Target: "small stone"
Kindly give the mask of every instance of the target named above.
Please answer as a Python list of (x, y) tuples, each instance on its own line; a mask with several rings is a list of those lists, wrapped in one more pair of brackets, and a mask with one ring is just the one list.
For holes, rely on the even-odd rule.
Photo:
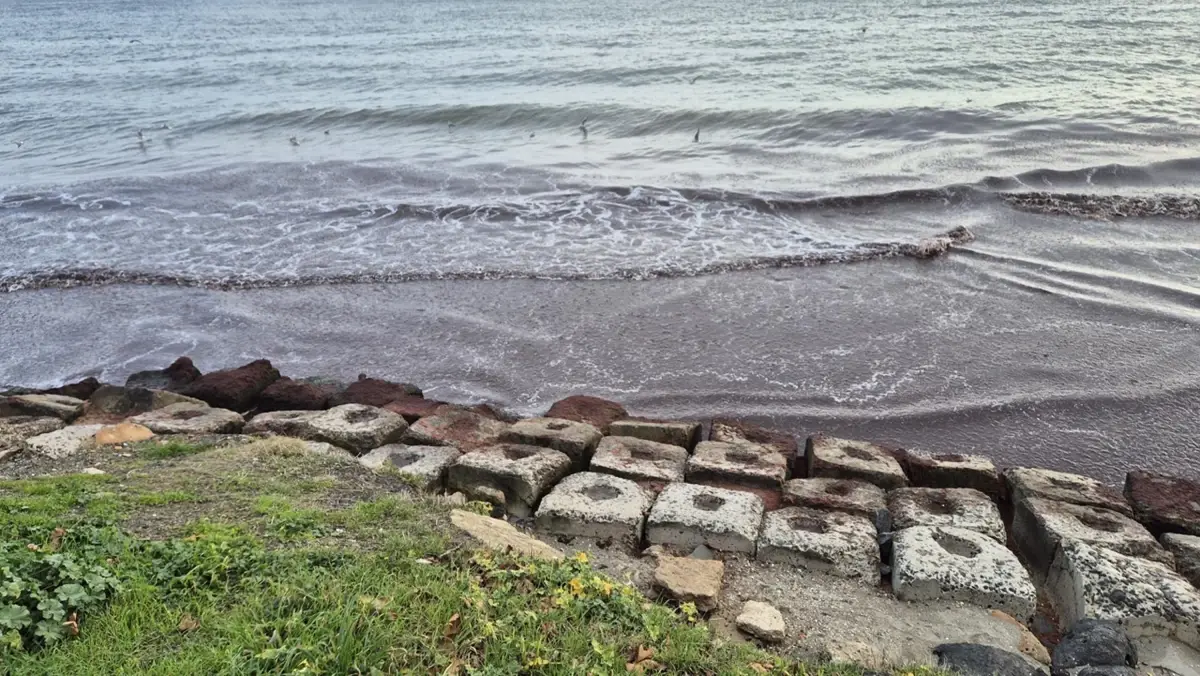
[(1092, 666), (1118, 666), (1133, 667), (1138, 665), (1138, 652), (1136, 646), (1130, 638), (1124, 628), (1114, 622), (1092, 619), (1083, 619), (1075, 624), (1059, 643), (1054, 652), (1052, 666), (1053, 673), (1058, 674), (1077, 667)]
[(89, 467), (82, 470), (81, 469), (81, 473), (85, 475), (91, 475), (95, 476), (108, 474), (106, 472), (100, 469), (93, 467)]
[(484, 499), (504, 509), (510, 514), (520, 517), (528, 517), (532, 515), (540, 499), (557, 482), (568, 473), (572, 461), (563, 453), (542, 447), (510, 444), (501, 444), (463, 455), (448, 469), (447, 490), (460, 490), (472, 499)]
[(880, 647), (856, 641), (838, 639), (834, 638), (826, 642), (821, 652), (831, 662), (837, 664), (851, 664), (867, 669), (874, 669), (883, 670), (888, 668), (892, 662)]
[(314, 441), (301, 441), (302, 445), (306, 453), (337, 458), (343, 460), (356, 460), (355, 456), (345, 449), (333, 445), (326, 442)]
[(1145, 528), (1132, 519), (1117, 512), (1099, 508), (1031, 497), (1015, 504), (1013, 522), (1013, 537), (1018, 548), (1037, 572), (1044, 573), (1050, 564), (1060, 540), (1068, 538), (1107, 548), (1123, 554), (1151, 559), (1170, 565), (1174, 560)]
[(69, 423), (81, 414), (85, 401), (64, 395), (42, 394), (27, 394), (8, 397), (0, 397), (0, 417), (54, 417)]
[(926, 455), (910, 451), (907, 455), (908, 473), (913, 486), (935, 488), (972, 488), (998, 499), (1005, 495), (1004, 484), (993, 462), (988, 457), (973, 455), (951, 454)]
[(743, 421), (727, 418), (717, 418), (712, 421), (709, 437), (711, 441), (730, 443), (748, 442), (770, 449), (781, 455), (790, 467), (798, 455), (798, 443), (794, 435), (769, 429)]
[(747, 601), (743, 606), (742, 612), (736, 617), (736, 625), (738, 629), (760, 640), (773, 643), (780, 642), (785, 638), (786, 628), (784, 619), (780, 611), (769, 604), (757, 601)]
[(654, 585), (679, 602), (693, 602), (700, 611), (705, 612), (716, 609), (723, 584), (724, 562), (717, 560), (704, 560), (660, 555), (654, 575)]
[(554, 403), (546, 413), (544, 417), (572, 420), (590, 424), (606, 435), (610, 433), (610, 426), (614, 421), (626, 418), (628, 414), (623, 406), (619, 403), (592, 396), (580, 395), (573, 395)]
[(280, 374), (266, 359), (257, 360), (237, 368), (217, 371), (203, 375), (180, 390), (181, 394), (201, 400), (213, 407), (241, 412), (251, 409), (258, 395), (279, 378)]
[(963, 643), (938, 645), (934, 650), (941, 668), (967, 676), (1046, 676), (1046, 671), (1035, 665), (1019, 654), (1010, 652), (993, 646)]
[(194, 365), (191, 359), (187, 357), (180, 357), (164, 370), (150, 370), (137, 372), (128, 377), (125, 383), (125, 388), (136, 388), (152, 390), (161, 390), (177, 392), (201, 377), (201, 373)]
[(629, 480), (606, 474), (583, 472), (566, 477), (543, 498), (536, 514), (536, 527), (541, 531), (555, 535), (614, 540), (632, 548), (640, 542), (645, 518), (652, 501), (637, 484)]
[(405, 383), (397, 383), (375, 378), (370, 378), (363, 374), (343, 391), (332, 397), (330, 401), (330, 406), (338, 406), (346, 404), (358, 404), (381, 408), (394, 401), (411, 396), (422, 397), (423, 393), (417, 386)]
[(692, 558), (707, 560), (715, 559), (715, 555), (713, 551), (705, 545), (701, 544), (696, 547), (689, 556)]
[(880, 531), (890, 530), (890, 520), (887, 510), (885, 490), (866, 482), (842, 479), (816, 478), (818, 479), (794, 479), (784, 483), (783, 494), (783, 504), (807, 507), (829, 511), (838, 511), (865, 517), (872, 520)]
[(593, 455), (590, 465), (591, 471), (606, 473), (636, 481), (683, 482), (688, 454), (682, 447), (629, 437), (609, 436), (601, 439)]
[(464, 452), (497, 444), (501, 436), (509, 427), (508, 423), (501, 422), (467, 410), (449, 407), (441, 407), (435, 415), (422, 417), (408, 429), (401, 441), (410, 445), (448, 445), (453, 446)]
[(565, 558), (561, 552), (533, 537), (523, 534), (510, 524), (502, 520), (488, 517), (455, 508), (451, 513), (451, 523), (494, 551), (504, 552), (511, 551), (518, 554), (544, 560), (559, 560)]
[(383, 409), (361, 404), (344, 404), (319, 413), (300, 424), (307, 427), (309, 439), (327, 442), (346, 449), (357, 455), (361, 455), (372, 449), (395, 442), (402, 438), (408, 428), (407, 424), (401, 416)]
[(749, 493), (689, 484), (674, 483), (667, 486), (659, 495), (647, 519), (646, 534), (648, 542), (690, 548), (703, 544), (717, 550), (753, 553), (764, 510), (761, 499)]
[(1047, 649), (1025, 625), (1003, 611), (993, 609), (989, 614), (1016, 627), (1020, 633), (1018, 648), (1021, 654), (1042, 664), (1050, 665), (1052, 659)]
[(694, 482), (716, 481), (773, 487), (780, 487), (787, 478), (787, 460), (774, 450), (746, 442), (731, 443), (712, 441), (699, 442), (688, 461), (686, 472), (688, 480)]
[(1162, 536), (1161, 541), (1165, 548), (1173, 554), (1177, 571), (1196, 587), (1200, 589), (1200, 537), (1175, 533), (1167, 533)]
[(600, 430), (590, 424), (563, 419), (551, 418), (536, 418), (515, 422), (499, 436), (502, 442), (540, 446), (560, 451), (571, 458), (573, 468), (577, 470), (586, 468), (602, 436)]
[(435, 415), (439, 408), (446, 405), (445, 402), (436, 401), (410, 395), (405, 395), (387, 404), (382, 408), (401, 415), (410, 425), (423, 417)]
[(145, 427), (157, 434), (230, 434), (240, 432), (244, 424), (244, 419), (238, 413), (224, 409), (185, 403), (178, 403), (130, 418), (129, 422)]
[(876, 538), (877, 534), (874, 524), (864, 517), (840, 512), (825, 512), (803, 507), (790, 507), (767, 513), (758, 543), (756, 556), (759, 560), (781, 563), (847, 578), (858, 579), (873, 585), (878, 583), (880, 575), (880, 553)]
[(59, 430), (27, 439), (24, 444), (25, 449), (29, 452), (55, 459), (65, 458), (93, 445), (95, 434), (103, 427), (100, 425), (77, 425), (65, 427)]
[(1127, 473), (1124, 492), (1132, 506), (1134, 517), (1153, 533), (1178, 532), (1200, 536), (1200, 481), (1138, 470)]
[(944, 526), (967, 529), (982, 533), (1002, 543), (1006, 542), (1006, 531), (998, 508), (986, 494), (971, 488), (902, 488), (892, 491), (888, 496), (888, 506), (894, 529), (899, 530), (914, 526)]
[(145, 426), (129, 422), (124, 422), (119, 424), (101, 428), (95, 435), (96, 444), (100, 446), (121, 444), (142, 441), (154, 437), (154, 432)]
[(897, 532), (894, 537), (893, 550), (892, 582), (897, 598), (907, 601), (944, 600), (959, 601), (982, 607), (998, 609), (1021, 621), (1028, 621), (1034, 614), (1037, 595), (1028, 573), (1014, 554), (990, 537), (973, 531), (959, 528), (918, 526)]
[(447, 446), (410, 446), (399, 444), (389, 444), (376, 448), (358, 459), (363, 466), (373, 469), (379, 469), (388, 466), (420, 481), (420, 489), (426, 491), (437, 491), (444, 487), (447, 470), (461, 454), (455, 448)]
[(1131, 509), (1119, 491), (1096, 480), (1084, 476), (1034, 468), (1013, 468), (1005, 471), (1004, 476), (1009, 488), (1012, 503), (1017, 504), (1026, 498), (1033, 497), (1088, 506), (1098, 507), (1130, 515)]
[(885, 489), (899, 488), (907, 485), (907, 479), (899, 463), (892, 454), (882, 447), (868, 442), (841, 439), (819, 435), (808, 439), (806, 450), (809, 477), (858, 480), (871, 483)]
[(670, 444), (682, 447), (690, 451), (700, 441), (701, 425), (697, 422), (667, 421), (659, 421), (636, 418), (628, 418), (623, 420), (613, 422), (610, 426), (610, 435), (615, 436), (625, 436), (638, 438), (656, 442)]
[(269, 385), (259, 394), (255, 403), (257, 411), (271, 411), (320, 410), (327, 408), (333, 390), (313, 384), (299, 381), (286, 377), (282, 377)]

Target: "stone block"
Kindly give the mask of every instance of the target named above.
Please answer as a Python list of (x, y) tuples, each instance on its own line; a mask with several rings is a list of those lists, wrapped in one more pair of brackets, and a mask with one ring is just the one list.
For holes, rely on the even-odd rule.
[(499, 552), (511, 552), (521, 555), (544, 560), (560, 560), (565, 557), (561, 552), (533, 537), (520, 532), (513, 526), (505, 521), (454, 508), (451, 513), (451, 521), (453, 525), (477, 540), (490, 549)]
[(89, 417), (96, 416), (100, 417), (111, 416), (119, 417), (134, 415), (160, 409), (173, 404), (187, 403), (199, 407), (207, 406), (206, 402), (169, 391), (103, 385), (96, 390), (86, 403), (83, 413)]
[(741, 612), (736, 619), (736, 625), (738, 629), (749, 635), (766, 642), (774, 643), (782, 641), (785, 637), (786, 625), (781, 612), (769, 604), (757, 601), (746, 601)]
[(973, 455), (949, 454), (928, 455), (910, 451), (907, 455), (907, 469), (912, 485), (920, 487), (939, 488), (972, 488), (998, 499), (1005, 495), (1004, 484), (994, 463), (988, 457)]
[(82, 413), (85, 402), (76, 398), (62, 395), (48, 394), (24, 394), (7, 397), (0, 397), (0, 418), (7, 417), (54, 417), (69, 423)]
[(234, 411), (189, 403), (178, 403), (132, 417), (129, 421), (147, 428), (157, 434), (232, 434), (241, 431), (244, 425), (244, 418)]
[(499, 444), (460, 456), (449, 469), (447, 477), (447, 491), (461, 491), (470, 498), (486, 500), (515, 516), (522, 517), (532, 516), (540, 500), (552, 486), (569, 472), (571, 461), (566, 455), (558, 451), (541, 447), (512, 444)]
[(723, 583), (724, 561), (677, 557), (661, 554), (657, 559), (657, 564), (654, 576), (654, 585), (681, 603), (692, 602), (702, 612), (714, 610), (717, 606)]
[(589, 465), (592, 471), (605, 473), (636, 481), (665, 482), (683, 482), (688, 454), (686, 450), (679, 446), (649, 441), (632, 437), (610, 436), (601, 439)]
[(692, 455), (687, 461), (686, 470), (687, 480), (696, 482), (715, 481), (779, 488), (786, 479), (788, 467), (786, 458), (772, 449), (747, 442), (732, 443), (712, 441), (705, 441), (697, 444)]
[(798, 443), (794, 435), (769, 429), (739, 420), (727, 418), (718, 418), (713, 420), (710, 429), (709, 440), (728, 443), (737, 443), (748, 442), (771, 449), (784, 457), (790, 468), (798, 454)]
[(820, 435), (808, 438), (806, 449), (808, 477), (861, 480), (888, 490), (905, 486), (909, 483), (899, 463), (891, 453), (882, 447), (868, 442), (841, 439)]
[(673, 545), (690, 549), (702, 544), (717, 550), (753, 553), (764, 510), (761, 499), (751, 494), (738, 491), (688, 484), (675, 483), (669, 485), (660, 493), (647, 519), (646, 533), (649, 543)]
[(24, 448), (23, 444), (26, 439), (58, 430), (64, 427), (65, 423), (57, 417), (45, 416), (41, 417), (23, 416), (0, 417), (0, 459), (15, 454)]
[(645, 518), (650, 509), (652, 500), (641, 487), (632, 481), (611, 475), (589, 472), (581, 472), (567, 477), (557, 484), (542, 500), (536, 514), (536, 528), (549, 534), (613, 540), (635, 549), (640, 544)]
[(1194, 586), (1200, 589), (1200, 536), (1172, 533), (1166, 533), (1161, 537), (1161, 541), (1165, 548), (1173, 555), (1175, 562), (1175, 569)]
[(1116, 512), (1099, 508), (1031, 497), (1016, 504), (1014, 508), (1013, 533), (1015, 544), (1036, 572), (1044, 573), (1050, 564), (1060, 541), (1067, 538), (1081, 541), (1131, 556), (1146, 558), (1168, 564), (1173, 563), (1170, 555), (1145, 528), (1130, 518)]
[(1007, 541), (1005, 528), (998, 508), (986, 494), (971, 488), (902, 488), (892, 491), (888, 496), (888, 506), (894, 529), (899, 530), (915, 526), (942, 526), (972, 530), (988, 536), (1003, 544)]
[(28, 452), (54, 459), (60, 459), (65, 458), (93, 445), (95, 434), (102, 429), (103, 425), (71, 425), (58, 430), (26, 439), (24, 443), (24, 449)]
[(406, 383), (398, 383), (380, 379), (368, 377), (364, 374), (360, 374), (357, 380), (332, 396), (329, 402), (331, 406), (339, 406), (347, 404), (357, 404), (381, 408), (395, 400), (410, 396), (423, 397), (423, 392), (417, 386)]
[(243, 431), (248, 434), (272, 434), (303, 439), (311, 438), (313, 432), (309, 423), (321, 412), (304, 410), (294, 411), (275, 411), (258, 414), (245, 424)]
[(194, 381), (200, 378), (202, 374), (194, 365), (191, 359), (185, 356), (177, 359), (166, 369), (141, 371), (130, 375), (125, 382), (125, 387), (178, 392)]
[(325, 410), (328, 406), (330, 398), (335, 392), (332, 388), (324, 387), (311, 383), (282, 377), (268, 385), (258, 396), (255, 403), (256, 410), (264, 411)]
[(614, 436), (626, 436), (679, 446), (691, 451), (700, 440), (701, 426), (699, 422), (667, 421), (656, 421), (634, 418), (629, 418), (611, 423), (610, 428), (610, 434)]
[(509, 424), (465, 409), (450, 407), (442, 407), (434, 415), (422, 417), (408, 429), (401, 442), (411, 445), (448, 445), (453, 446), (464, 452), (493, 445), (500, 443), (500, 437), (509, 428)]
[(356, 455), (361, 455), (372, 449), (398, 441), (409, 427), (402, 416), (380, 408), (358, 404), (344, 404), (319, 413), (305, 421), (309, 434), (303, 438), (330, 443), (350, 451)]
[(253, 405), (257, 396), (280, 377), (278, 370), (274, 368), (268, 360), (257, 360), (240, 367), (212, 372), (203, 375), (181, 388), (180, 393), (203, 401), (214, 407), (241, 412), (249, 410)]
[(897, 532), (894, 537), (892, 582), (897, 598), (908, 601), (949, 600), (1000, 610), (1026, 623), (1035, 613), (1037, 594), (1029, 575), (1014, 554), (992, 538), (975, 531), (958, 528), (917, 526)]
[(582, 395), (573, 395), (554, 403), (544, 417), (567, 419), (590, 424), (606, 435), (610, 433), (610, 425), (615, 421), (628, 417), (626, 409), (619, 403), (592, 396)]
[(1132, 637), (1161, 636), (1175, 639), (1193, 648), (1200, 648), (1200, 593), (1178, 574), (1160, 563), (1126, 555), (1077, 540), (1064, 539), (1058, 548), (1047, 579), (1045, 591), (1055, 607), (1063, 627), (1069, 627), (1086, 618), (1119, 622)]
[(358, 459), (363, 466), (373, 469), (380, 469), (386, 466), (418, 480), (423, 491), (435, 492), (444, 488), (446, 472), (456, 459), (461, 455), (457, 449), (449, 446), (410, 446), (399, 444), (388, 444), (376, 448)]
[(574, 469), (578, 470), (586, 468), (602, 436), (600, 430), (587, 423), (555, 418), (536, 418), (517, 421), (503, 432), (500, 438), (502, 442), (532, 445), (545, 447), (560, 451), (571, 458)]
[(874, 484), (851, 480), (823, 478), (809, 479), (794, 479), (785, 483), (783, 490), (783, 500), (784, 504), (808, 507), (823, 510), (838, 511), (858, 515), (872, 520), (880, 531), (890, 531), (890, 519), (887, 511), (885, 491)]
[(1012, 503), (1016, 504), (1029, 497), (1034, 497), (1075, 504), (1098, 507), (1130, 515), (1131, 511), (1129, 506), (1118, 490), (1089, 477), (1043, 469), (1031, 468), (1012, 468), (1004, 472), (1004, 477), (1008, 486)]
[(873, 585), (878, 583), (880, 576), (880, 556), (875, 525), (868, 518), (842, 512), (830, 512), (801, 507), (790, 507), (767, 513), (757, 547), (758, 560), (787, 564), (842, 577), (858, 579)]
[(1127, 473), (1124, 492), (1132, 508), (1134, 517), (1153, 533), (1179, 532), (1194, 535), (1200, 535), (1200, 481), (1144, 471), (1138, 470)]

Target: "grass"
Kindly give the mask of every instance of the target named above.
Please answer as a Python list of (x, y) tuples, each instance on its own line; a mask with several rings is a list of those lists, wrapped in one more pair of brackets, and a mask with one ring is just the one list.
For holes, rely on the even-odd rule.
[[(355, 464), (308, 454), (294, 455), (287, 446), (251, 444), (243, 447), (179, 450), (153, 458), (138, 452), (125, 473), (0, 481), (0, 544), (0, 594), (0, 674), (481, 674), (806, 674), (835, 676), (861, 673), (856, 667), (789, 662), (746, 645), (720, 642), (687, 603), (679, 609), (647, 601), (634, 589), (597, 573), (583, 556), (556, 562), (534, 561), (475, 549), (452, 537), (444, 505), (409, 492), (398, 478), (367, 473)], [(13, 604), (26, 604), (43, 623), (41, 636), (27, 622)], [(51, 597), (61, 600), (62, 609), (37, 610)], [(16, 596), (4, 576), (21, 578)]]

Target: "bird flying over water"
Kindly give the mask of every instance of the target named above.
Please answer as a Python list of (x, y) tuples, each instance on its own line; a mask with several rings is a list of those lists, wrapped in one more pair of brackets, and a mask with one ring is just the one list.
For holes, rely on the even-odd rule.
[(700, 138), (700, 129), (698, 128), (693, 138), (693, 142), (699, 142)]
[(159, 128), (161, 130), (170, 130), (172, 129), (169, 124), (164, 122)]
[(581, 123), (579, 129), (582, 133), (583, 138), (585, 141), (588, 137), (588, 130), (586, 124), (589, 118), (585, 117)]
[(330, 135), (330, 130), (325, 130), (323, 134), (327, 136)]
[(296, 136), (291, 136), (289, 139), (290, 144), (293, 146), (298, 146), (301, 144), (300, 143)]
[(145, 139), (144, 133), (142, 129), (138, 129), (136, 133), (137, 138), (142, 141), (146, 140)]
[(26, 140), (16, 140), (18, 141), (14, 141), (14, 145), (19, 149), (24, 145), (25, 141)]
[(695, 84), (697, 81), (701, 76), (697, 75), (690, 80), (690, 84)]

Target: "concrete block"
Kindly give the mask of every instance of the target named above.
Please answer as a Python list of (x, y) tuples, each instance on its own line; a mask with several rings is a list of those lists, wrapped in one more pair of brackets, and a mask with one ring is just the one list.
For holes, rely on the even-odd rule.
[(868, 518), (841, 512), (828, 512), (802, 507), (789, 507), (767, 513), (758, 543), (757, 556), (759, 560), (786, 564), (847, 578), (859, 579), (873, 585), (878, 583), (880, 576), (880, 557), (875, 525)]
[(844, 512), (864, 517), (872, 520), (880, 531), (890, 531), (890, 517), (888, 516), (885, 491), (877, 486), (866, 482), (840, 479), (817, 478), (815, 479), (794, 479), (786, 482), (783, 489), (783, 504), (808, 507), (818, 509)]
[(541, 447), (512, 444), (499, 444), (460, 456), (448, 470), (447, 491), (461, 491), (470, 498), (485, 500), (503, 508), (507, 513), (520, 517), (532, 516), (541, 497), (547, 493), (554, 484), (569, 472), (571, 460), (561, 452)]
[(731, 443), (711, 441), (703, 441), (698, 444), (687, 462), (686, 472), (688, 481), (718, 481), (779, 488), (787, 478), (787, 459), (773, 449), (746, 442)]
[(799, 453), (796, 437), (791, 434), (769, 429), (739, 420), (726, 418), (717, 418), (712, 421), (709, 434), (709, 440), (730, 443), (749, 442), (773, 450), (783, 456), (791, 467)]
[(623, 436), (634, 437), (651, 441), (679, 446), (691, 451), (700, 440), (701, 426), (699, 422), (668, 421), (655, 421), (631, 418), (613, 422), (610, 426), (610, 435), (615, 436)]
[(602, 435), (599, 429), (587, 423), (555, 418), (535, 418), (515, 422), (499, 436), (502, 442), (541, 446), (557, 450), (567, 455), (572, 461), (575, 470), (586, 468)]
[(453, 446), (464, 452), (497, 444), (501, 436), (508, 428), (510, 424), (468, 410), (451, 407), (442, 407), (435, 414), (421, 418), (409, 428), (401, 439), (402, 443), (413, 445), (446, 445)]
[(7, 397), (0, 397), (0, 417), (55, 417), (69, 423), (82, 413), (86, 401), (69, 396), (50, 394), (27, 394)]
[(329, 443), (349, 450), (356, 455), (361, 455), (372, 449), (398, 441), (409, 427), (401, 415), (383, 409), (361, 404), (343, 404), (322, 412), (306, 421), (312, 435), (305, 438)]
[(842, 439), (818, 435), (807, 439), (806, 457), (809, 478), (827, 478), (861, 480), (887, 489), (898, 488), (908, 485), (908, 481), (899, 463), (891, 453), (879, 446), (868, 442)]
[(272, 434), (303, 439), (312, 434), (308, 423), (322, 412), (318, 411), (302, 410), (262, 412), (249, 420), (243, 428), (243, 432), (247, 434)]
[(942, 454), (928, 455), (910, 451), (907, 456), (907, 469), (912, 485), (920, 487), (939, 488), (972, 488), (998, 499), (1005, 495), (1003, 480), (993, 462), (988, 457), (973, 455), (951, 454)]
[(674, 545), (689, 549), (703, 544), (716, 550), (753, 553), (764, 510), (761, 499), (749, 493), (691, 484), (674, 483), (667, 486), (658, 497), (650, 513), (646, 528), (647, 539), (650, 543)]
[(1175, 560), (1175, 569), (1194, 586), (1200, 588), (1200, 536), (1172, 533), (1166, 533), (1161, 537), (1161, 541), (1164, 546), (1173, 556)]
[(1043, 469), (1031, 468), (1012, 468), (1004, 472), (1004, 477), (1008, 486), (1012, 503), (1016, 504), (1029, 497), (1034, 497), (1075, 504), (1098, 507), (1130, 515), (1130, 507), (1118, 490), (1089, 477)]
[(95, 434), (102, 429), (103, 425), (71, 425), (58, 430), (28, 438), (24, 442), (25, 451), (55, 459), (65, 458), (93, 445)]
[(242, 430), (244, 423), (243, 416), (230, 410), (186, 403), (177, 403), (129, 418), (130, 422), (146, 427), (156, 434), (232, 434)]
[(1110, 620), (1122, 624), (1131, 637), (1159, 636), (1173, 638), (1193, 648), (1200, 648), (1200, 593), (1178, 574), (1160, 563), (1126, 555), (1077, 540), (1066, 539), (1061, 542), (1050, 569), (1045, 590), (1056, 609), (1063, 627), (1071, 627), (1084, 618)]
[(1124, 493), (1132, 507), (1134, 517), (1153, 533), (1177, 532), (1200, 536), (1200, 481), (1138, 470), (1129, 472), (1126, 478)]
[(1029, 575), (1014, 554), (992, 538), (972, 530), (957, 528), (918, 526), (897, 532), (894, 537), (892, 582), (897, 598), (908, 601), (949, 600), (1000, 610), (1023, 622), (1027, 622), (1035, 611), (1037, 594)]
[(605, 473), (637, 481), (683, 482), (688, 456), (687, 450), (677, 445), (659, 443), (631, 437), (610, 436), (601, 439), (590, 463), (591, 471)]
[(1143, 526), (1128, 517), (1116, 512), (1099, 508), (1031, 497), (1016, 504), (1014, 508), (1013, 533), (1015, 545), (1037, 573), (1044, 573), (1050, 564), (1060, 541), (1067, 538), (1081, 541), (1128, 555), (1151, 559), (1170, 565), (1172, 558)]
[(998, 507), (986, 494), (971, 488), (900, 488), (888, 494), (888, 506), (894, 529), (899, 530), (915, 526), (942, 526), (972, 530), (988, 536), (1002, 544), (1007, 541), (1005, 528)]
[(380, 469), (386, 466), (419, 480), (421, 489), (426, 491), (435, 492), (444, 488), (447, 470), (461, 454), (457, 449), (449, 446), (410, 446), (399, 444), (387, 444), (371, 451), (357, 459), (363, 466), (373, 469)]
[(628, 547), (635, 548), (640, 544), (644, 521), (653, 501), (642, 488), (632, 481), (607, 474), (583, 472), (568, 476), (552, 489), (542, 500), (536, 514), (536, 527), (540, 530), (552, 534), (611, 540), (622, 543)]

